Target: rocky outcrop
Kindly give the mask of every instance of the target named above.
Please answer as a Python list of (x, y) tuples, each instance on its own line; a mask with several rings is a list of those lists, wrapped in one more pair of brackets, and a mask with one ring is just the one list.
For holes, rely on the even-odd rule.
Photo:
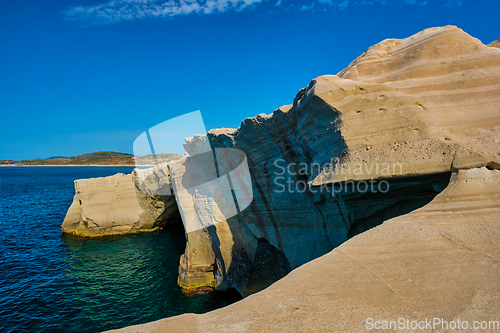
[[(367, 318), (380, 322), (406, 320), (419, 322), (436, 318), (449, 322), (467, 321), (472, 332), (473, 321), (498, 321), (498, 309), (500, 305), (500, 242), (500, 171), (483, 168), (454, 172), (448, 187), (425, 206), (408, 214), (394, 218), (349, 240), (329, 253), (298, 268), (268, 288), (227, 307), (204, 314), (187, 314), (123, 329), (116, 332), (278, 332), (301, 331), (358, 332), (367, 331)], [(446, 329), (439, 325), (431, 329), (408, 329), (407, 331), (431, 332), (440, 331), (466, 331)], [(497, 326), (483, 331), (499, 331)]]
[(156, 197), (148, 196), (138, 189), (132, 175), (118, 174), (109, 177), (75, 180), (75, 197), (62, 225), (63, 232), (88, 237), (140, 232), (156, 230), (169, 222), (174, 222), (180, 218), (174, 197)]
[[(246, 295), (264, 287), (292, 269), (326, 253), (344, 242), (351, 236), (376, 225), (389, 218), (424, 205), (443, 187), (438, 184), (448, 177), (445, 173), (455, 170), (487, 166), (494, 169), (500, 165), (500, 50), (485, 45), (456, 27), (431, 28), (403, 40), (386, 40), (370, 48), (339, 74), (318, 77), (298, 93), (293, 104), (279, 108), (271, 115), (263, 114), (243, 121), (240, 128), (209, 131), (208, 136), (213, 147), (238, 148), (246, 154), (251, 172), (254, 197), (252, 204), (240, 214), (212, 227), (188, 234), (186, 251), (181, 260), (178, 283), (185, 288), (208, 286), (223, 289), (234, 287)], [(348, 181), (390, 180), (394, 182), (387, 193), (367, 193), (357, 189), (345, 190)], [(177, 198), (181, 212), (184, 204), (189, 209), (197, 198)], [(170, 164), (171, 169), (180, 169), (188, 158)], [(182, 175), (173, 178), (174, 185), (182, 179)]]
[[(178, 284), (185, 289), (214, 288), (222, 290), (236, 287), (245, 296), (260, 290), (289, 273), (293, 269), (329, 252), (349, 239), (394, 217), (406, 214), (429, 203), (448, 183), (451, 172), (473, 168), (499, 168), (500, 162), (500, 49), (487, 46), (456, 27), (431, 28), (403, 40), (386, 40), (370, 48), (339, 74), (318, 77), (298, 93), (293, 104), (281, 107), (272, 114), (245, 119), (238, 129), (211, 130), (207, 136), (212, 148), (237, 148), (245, 153), (251, 175), (253, 201), (249, 207), (237, 215), (205, 228), (187, 233), (186, 250), (180, 261)], [(167, 223), (169, 214), (158, 211), (151, 213), (151, 199), (165, 202), (166, 207), (172, 207), (175, 200), (186, 225), (201, 217), (194, 207), (203, 206), (207, 211), (220, 212), (216, 202), (186, 190), (186, 171), (193, 156), (186, 156), (181, 159), (132, 177), (140, 184), (135, 188), (171, 186), (174, 195), (155, 198), (147, 196), (132, 205), (128, 230), (136, 230), (134, 221), (147, 220), (152, 228), (159, 220)], [(68, 213), (68, 225), (79, 225), (82, 234), (108, 229), (115, 221), (102, 214), (89, 219), (84, 211), (86, 206), (105, 207), (115, 202), (113, 190), (92, 204), (76, 202)], [(196, 140), (188, 139), (186, 145), (187, 152), (196, 150)], [(95, 190), (84, 190), (77, 187), (77, 194)], [(156, 179), (167, 180), (163, 183), (154, 183)]]
[(496, 40), (498, 41), (495, 41), (489, 44), (488, 46), (493, 47), (500, 48), (500, 40)]

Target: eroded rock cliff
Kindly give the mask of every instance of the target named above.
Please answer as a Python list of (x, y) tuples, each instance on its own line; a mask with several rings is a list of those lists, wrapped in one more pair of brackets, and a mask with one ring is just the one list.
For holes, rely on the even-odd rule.
[[(498, 321), (498, 310), (500, 306), (500, 242), (500, 170), (481, 169), (455, 171), (447, 188), (422, 208), (390, 220), (349, 240), (329, 253), (298, 268), (268, 288), (227, 307), (204, 314), (186, 314), (142, 325), (129, 327), (116, 332), (303, 332), (367, 332), (367, 319), (380, 322), (406, 320), (419, 322), (436, 318), (448, 322), (467, 321), (470, 329), (475, 321)], [(453, 331), (438, 325), (433, 329), (424, 328), (408, 331), (431, 332)], [(483, 331), (499, 331), (495, 328)]]
[[(396, 216), (402, 215), (427, 204), (447, 185), (451, 171), (482, 167), (493, 169), (500, 167), (500, 49), (485, 45), (456, 27), (431, 28), (403, 40), (386, 40), (370, 48), (339, 74), (318, 77), (298, 93), (293, 104), (281, 107), (269, 115), (263, 114), (244, 120), (239, 128), (212, 130), (207, 134), (212, 148), (237, 148), (245, 153), (250, 171), (253, 194), (253, 203), (240, 214), (206, 228), (188, 233), (185, 253), (180, 260), (179, 285), (185, 289), (210, 288), (222, 289), (237, 288), (244, 296), (260, 290), (287, 274), (293, 269), (329, 252), (354, 236)], [(147, 177), (170, 180), (173, 195), (156, 198), (146, 196), (135, 186), (137, 199), (130, 199), (130, 215), (115, 227), (116, 219), (104, 214), (92, 216), (85, 212), (86, 206), (96, 207), (96, 212), (117, 204), (115, 190), (109, 190), (102, 200), (96, 195), (94, 201), (74, 201), (62, 230), (83, 234), (114, 230), (122, 232), (152, 229), (160, 223), (167, 223), (170, 215), (163, 212), (164, 207), (176, 206), (184, 217), (200, 218), (193, 207), (208, 204), (206, 198), (178, 191), (186, 188), (184, 173), (191, 157), (187, 156), (152, 171)], [(85, 197), (87, 192), (99, 195), (97, 187), (84, 190), (77, 184), (77, 197)], [(195, 149), (193, 140), (187, 140), (186, 150)], [(152, 182), (149, 186), (169, 186)], [(135, 182), (144, 175), (134, 174)], [(131, 186), (134, 182), (131, 178), (125, 181)]]
[[(210, 228), (188, 234), (186, 251), (181, 260), (179, 283), (184, 288), (210, 286), (221, 289), (235, 287), (245, 295), (260, 289), (292, 269), (335, 248), (351, 236), (376, 225), (384, 220), (424, 205), (443, 187), (438, 184), (449, 177), (445, 172), (484, 166), (496, 169), (500, 164), (500, 50), (485, 45), (456, 27), (431, 28), (403, 40), (386, 40), (370, 48), (339, 74), (318, 77), (298, 93), (293, 104), (279, 108), (271, 115), (262, 115), (244, 120), (238, 129), (213, 130), (207, 133), (213, 147), (239, 148), (246, 154), (251, 172), (254, 197), (252, 204), (242, 213)], [(346, 181), (388, 180), (393, 178), (389, 191), (373, 193), (347, 189)], [(192, 206), (196, 198), (178, 198), (179, 209)], [(174, 169), (184, 162), (180, 161), (169, 165)]]

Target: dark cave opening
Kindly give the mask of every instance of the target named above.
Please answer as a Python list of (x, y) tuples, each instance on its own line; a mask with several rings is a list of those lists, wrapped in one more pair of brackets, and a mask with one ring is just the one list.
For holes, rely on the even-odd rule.
[[(448, 185), (451, 174), (450, 172), (436, 174), (419, 176), (394, 178), (385, 180), (388, 185), (388, 191), (385, 193), (378, 192), (374, 193), (370, 192), (363, 193), (351, 199), (347, 199), (349, 205), (356, 211), (362, 211), (371, 210), (370, 214), (367, 216), (363, 214), (354, 214), (352, 223), (348, 233), (348, 239), (379, 225), (392, 218), (410, 213), (410, 212), (426, 205)], [(384, 206), (378, 209), (377, 205), (381, 207), (380, 203), (384, 203)]]

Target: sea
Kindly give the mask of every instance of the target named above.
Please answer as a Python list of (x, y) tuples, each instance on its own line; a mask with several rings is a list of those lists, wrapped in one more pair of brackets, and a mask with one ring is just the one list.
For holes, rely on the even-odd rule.
[(150, 233), (94, 238), (81, 238), (61, 233), (61, 225), (74, 196), (74, 180), (78, 179), (109, 176), (118, 173), (132, 173), (132, 167), (0, 167), (0, 332), (96, 332), (144, 323), (185, 313), (202, 313), (223, 307), (241, 299), (237, 292), (220, 292), (192, 297), (184, 296), (176, 283), (180, 258), (185, 246), (185, 237), (182, 227), (161, 230)]

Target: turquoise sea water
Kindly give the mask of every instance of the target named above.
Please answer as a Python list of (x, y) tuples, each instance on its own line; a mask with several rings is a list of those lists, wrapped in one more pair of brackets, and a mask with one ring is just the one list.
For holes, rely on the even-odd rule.
[(185, 242), (182, 228), (163, 230), (153, 233), (86, 239), (62, 234), (60, 226), (73, 199), (75, 179), (109, 176), (118, 172), (129, 173), (133, 170), (129, 167), (0, 167), (0, 332), (94, 332), (143, 323), (187, 312), (201, 313), (227, 305), (240, 299), (237, 293), (216, 293), (194, 297), (187, 297), (181, 293), (176, 283), (180, 255), (183, 253)]

